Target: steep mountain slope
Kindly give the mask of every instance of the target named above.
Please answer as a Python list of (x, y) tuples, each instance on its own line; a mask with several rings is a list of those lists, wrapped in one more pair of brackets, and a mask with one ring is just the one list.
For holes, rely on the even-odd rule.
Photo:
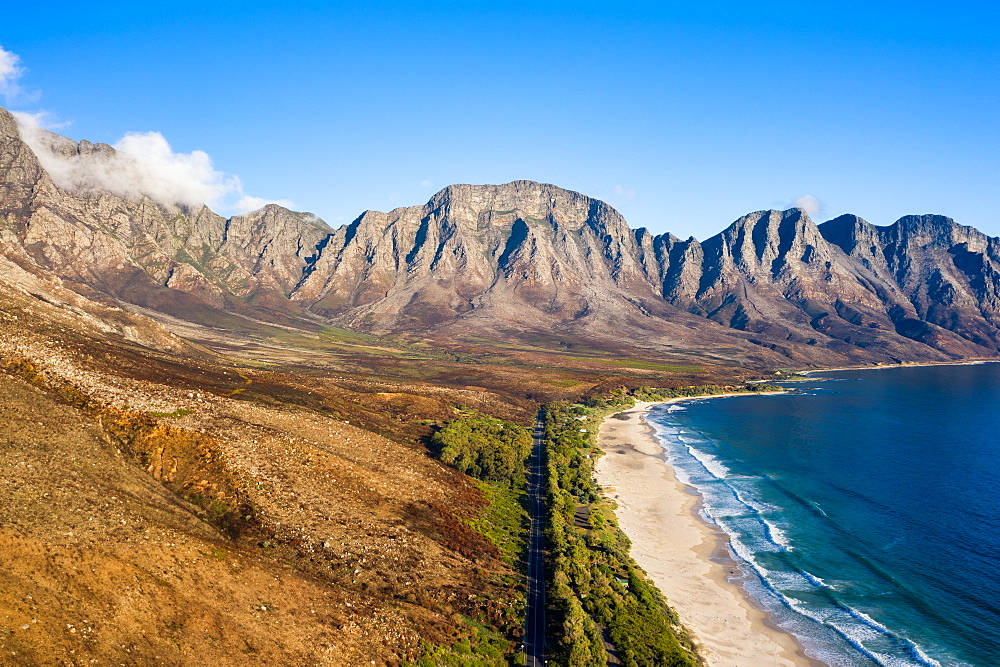
[(297, 280), (309, 248), (329, 230), (313, 216), (271, 207), (227, 220), (203, 206), (193, 210), (181, 205), (165, 205), (141, 194), (125, 197), (90, 183), (78, 183), (79, 169), (61, 177), (61, 187), (41, 164), (46, 162), (55, 174), (76, 158), (89, 168), (101, 168), (115, 152), (110, 146), (72, 141), (45, 131), (22, 129), (8, 112), (0, 109), (0, 212), (4, 223), (0, 231), (8, 246), (20, 246), (24, 256), (48, 273), (59, 276), (87, 295), (103, 294), (138, 305), (188, 317), (212, 318), (209, 306), (243, 314), (274, 319), (305, 316), (284, 295)]
[[(827, 347), (853, 359), (863, 355), (883, 355), (891, 359), (935, 358), (935, 351), (963, 357), (992, 356), (997, 352), (996, 343), (965, 336), (955, 320), (950, 327), (922, 321), (915, 305), (918, 296), (911, 282), (896, 283), (896, 273), (878, 258), (889, 252), (886, 241), (869, 249), (870, 258), (861, 258), (826, 238), (825, 232), (839, 238), (840, 219), (817, 226), (799, 209), (750, 213), (704, 244), (690, 271), (692, 278), (682, 286), (671, 285), (667, 297), (675, 304), (737, 329), (752, 332), (784, 348), (793, 344)], [(936, 239), (948, 236), (956, 225), (943, 218), (931, 232)], [(933, 258), (947, 272), (951, 263), (946, 252)], [(984, 317), (978, 307), (963, 314), (969, 318)], [(987, 301), (981, 304), (988, 311), (993, 308)], [(902, 222), (887, 230), (888, 237)], [(876, 234), (876, 228), (860, 221)]]
[(702, 355), (712, 345), (729, 348), (732, 355), (744, 358), (758, 353), (754, 346), (722, 329), (671, 306), (660, 297), (657, 282), (643, 256), (652, 251), (647, 234), (645, 249), (618, 213), (602, 202), (550, 185), (519, 181), (500, 186), (454, 185), (440, 192), (425, 206), (398, 209), (389, 213), (367, 212), (349, 226), (336, 230), (292, 298), (314, 312), (351, 327), (388, 332), (421, 330), (437, 332), (441, 339), (479, 334), (487, 337), (530, 332), (542, 335), (585, 338), (623, 347), (647, 343), (662, 353), (683, 344), (690, 355)]
[(899, 310), (888, 311), (899, 332), (908, 337), (938, 346), (941, 338), (954, 340), (953, 333), (981, 348), (997, 350), (1000, 279), (1000, 239), (989, 237), (970, 227), (959, 225), (949, 218), (935, 215), (904, 216), (894, 224), (883, 228), (876, 227), (854, 216), (842, 216), (821, 225), (820, 230), (825, 237), (889, 284), (896, 285), (905, 298)]
[(232, 366), (217, 355), (195, 347), (147, 318), (84, 298), (51, 276), (34, 274), (0, 257), (0, 574), (0, 664), (305, 664), (328, 665), (395, 664), (418, 657), (424, 641), (447, 645), (473, 630), (455, 619), (461, 614), (507, 630), (516, 622), (517, 580), (494, 546), (466, 525), (486, 503), (469, 479), (429, 458), (419, 443), (430, 427), (459, 414), (453, 405), (527, 421), (535, 405), (485, 390), (398, 383), (342, 371), (321, 377)]
[(0, 209), (4, 222), (0, 237), (17, 260), (63, 278), (69, 286), (92, 298), (109, 298), (208, 325), (240, 329), (232, 314), (313, 329), (325, 323), (378, 334), (418, 334), (444, 346), (465, 342), (532, 340), (557, 349), (585, 346), (634, 357), (684, 358), (759, 367), (991, 357), (999, 352), (998, 241), (941, 216), (909, 216), (884, 229), (849, 215), (818, 225), (800, 210), (752, 212), (704, 243), (632, 229), (608, 204), (555, 186), (520, 180), (502, 185), (454, 185), (439, 192), (426, 204), (384, 213), (369, 211), (336, 231), (311, 214), (295, 213), (275, 205), (226, 220), (207, 209), (159, 202), (139, 192), (115, 192), (80, 177), (81, 167), (112, 169), (115, 149), (19, 127), (12, 117), (0, 109)]

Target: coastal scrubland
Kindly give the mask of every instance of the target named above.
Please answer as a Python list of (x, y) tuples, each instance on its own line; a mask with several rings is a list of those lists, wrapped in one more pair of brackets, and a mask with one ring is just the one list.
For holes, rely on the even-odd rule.
[(563, 665), (621, 664), (631, 666), (678, 665), (702, 665), (702, 660), (674, 610), (629, 554), (631, 542), (618, 526), (614, 513), (615, 505), (602, 492), (594, 477), (594, 464), (601, 453), (595, 438), (602, 419), (638, 401), (663, 401), (677, 398), (775, 390), (773, 385), (749, 384), (737, 386), (709, 385), (659, 389), (641, 387), (632, 391), (618, 389), (593, 397), (583, 403), (553, 402), (545, 407), (547, 466), (547, 488), (550, 598), (557, 611), (550, 626), (553, 663)]
[[(519, 573), (512, 581), (522, 582), (526, 572), (526, 551), (529, 522), (525, 467), (532, 441), (529, 429), (515, 423), (476, 414), (452, 419), (430, 438), (432, 450), (440, 460), (474, 477), (488, 504), (479, 515), (467, 521), (468, 525), (486, 537), (501, 552), (503, 560)], [(525, 599), (523, 588), (519, 588), (515, 608), (517, 612), (508, 617), (508, 625), (490, 633), (481, 623), (471, 623), (481, 631), (471, 640), (464, 638), (449, 645), (426, 646), (424, 654), (416, 664), (420, 667), (451, 665), (458, 667), (487, 667), (495, 665), (520, 664), (519, 642), (509, 641), (523, 636), (523, 619)]]
[(593, 435), (603, 413), (621, 400), (631, 402), (623, 393), (593, 402), (603, 407), (563, 403), (550, 404), (546, 410), (548, 537), (551, 601), (559, 612), (552, 621), (554, 657), (558, 664), (578, 666), (607, 663), (609, 649), (623, 665), (696, 665), (699, 661), (676, 615), (628, 555), (629, 540), (616, 526), (611, 507), (601, 496), (593, 477), (593, 461), (598, 452)]

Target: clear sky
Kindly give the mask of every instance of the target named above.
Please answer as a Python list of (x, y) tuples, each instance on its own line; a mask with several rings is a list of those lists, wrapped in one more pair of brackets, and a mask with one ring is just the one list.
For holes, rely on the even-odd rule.
[[(748, 211), (789, 207), (801, 196), (817, 199), (819, 221), (850, 211), (876, 224), (889, 224), (903, 214), (935, 212), (1000, 236), (1000, 2), (597, 2), (574, 0), (563, 2), (329, 2), (13, 3), (3, 8), (0, 47), (20, 60), (0, 82), (7, 109), (47, 113), (44, 122), (71, 138), (116, 143), (128, 132), (159, 132), (178, 155), (204, 150), (219, 173), (240, 178), (246, 195), (290, 201), (338, 226), (367, 210), (420, 204), (449, 183), (501, 183), (520, 178), (548, 182), (609, 201), (636, 227), (705, 239)], [(231, 212), (232, 196), (215, 207)]]

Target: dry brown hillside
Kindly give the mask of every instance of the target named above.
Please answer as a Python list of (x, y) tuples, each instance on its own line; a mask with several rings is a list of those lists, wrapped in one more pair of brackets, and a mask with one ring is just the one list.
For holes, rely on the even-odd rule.
[[(517, 624), (519, 582), (490, 543), (463, 523), (481, 509), (484, 499), (466, 477), (430, 459), (420, 442), (431, 426), (455, 415), (457, 405), (524, 419), (533, 412), (533, 404), (481, 390), (401, 384), (353, 375), (318, 377), (227, 366), (207, 350), (199, 352), (149, 321), (66, 294), (55, 285), (38, 283), (35, 293), (2, 284), (0, 291), (0, 621), (0, 663), (21, 665), (86, 664), (396, 664), (417, 654), (422, 639), (445, 644), (463, 632), (462, 616), (479, 617), (498, 629)], [(162, 352), (125, 339), (128, 328)], [(101, 330), (113, 314), (122, 320), (120, 331)], [(169, 352), (170, 346), (185, 347), (188, 357)]]

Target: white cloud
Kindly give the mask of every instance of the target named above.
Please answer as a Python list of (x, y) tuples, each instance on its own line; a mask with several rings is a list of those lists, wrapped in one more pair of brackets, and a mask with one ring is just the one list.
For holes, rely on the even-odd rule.
[(0, 47), (0, 94), (3, 94), (8, 100), (18, 95), (21, 91), (20, 87), (17, 82), (23, 74), (24, 70), (20, 65), (20, 60), (19, 56)]
[[(132, 200), (146, 196), (163, 205), (197, 208), (205, 204), (225, 214), (247, 212), (273, 202), (287, 207), (294, 206), (289, 200), (274, 200), (246, 195), (239, 177), (215, 170), (209, 154), (199, 150), (183, 153), (175, 152), (160, 132), (130, 132), (112, 146), (89, 144), (85, 149), (73, 141), (49, 131), (69, 124), (57, 122), (48, 111), (33, 112), (12, 112), (18, 123), (21, 136), (38, 158), (42, 166), (60, 188), (73, 192), (104, 191)], [(0, 93), (8, 99), (25, 97), (17, 82), (24, 72), (17, 55), (0, 47)]]
[(22, 135), (26, 128), (27, 130), (43, 129), (52, 131), (62, 128), (67, 127), (72, 123), (65, 121), (58, 121), (52, 113), (45, 110), (34, 112), (12, 111), (12, 112), (21, 129)]
[(796, 198), (792, 202), (791, 206), (802, 210), (811, 217), (819, 216), (823, 209), (823, 205), (818, 198), (812, 195), (808, 194)]
[(220, 203), (227, 194), (239, 192), (242, 188), (238, 180), (215, 170), (207, 153), (198, 150), (188, 153), (175, 153), (161, 134), (157, 132), (129, 133), (114, 145), (118, 155), (118, 160), (102, 161), (96, 165), (101, 172), (101, 178), (108, 189), (126, 196), (145, 194), (162, 203), (172, 203), (194, 207), (204, 203), (213, 204)]
[(425, 179), (420, 182), (420, 186), (426, 188), (428, 188), (432, 186), (432, 182), (429, 180)]
[(82, 152), (74, 141), (49, 132), (45, 128), (54, 126), (51, 116), (44, 112), (34, 113), (14, 112), (22, 137), (59, 187), (72, 192), (105, 191), (132, 200), (147, 196), (163, 205), (197, 208), (205, 204), (225, 214), (249, 212), (272, 202), (291, 208), (294, 204), (287, 200), (273, 200), (246, 195), (240, 178), (215, 170), (209, 154), (197, 150), (187, 153), (174, 152), (163, 135), (157, 132), (129, 133), (111, 147), (102, 144), (92, 145)]

